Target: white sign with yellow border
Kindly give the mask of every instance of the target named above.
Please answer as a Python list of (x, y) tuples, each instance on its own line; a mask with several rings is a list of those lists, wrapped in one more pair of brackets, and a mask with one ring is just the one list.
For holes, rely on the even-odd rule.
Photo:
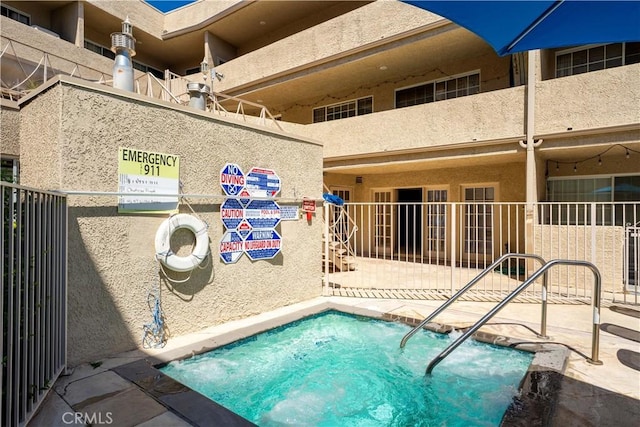
[(154, 194), (179, 194), (179, 157), (175, 155), (124, 148), (119, 148), (118, 157), (119, 193), (131, 193), (130, 196), (119, 196), (118, 213), (170, 213), (177, 212), (178, 197), (154, 197)]

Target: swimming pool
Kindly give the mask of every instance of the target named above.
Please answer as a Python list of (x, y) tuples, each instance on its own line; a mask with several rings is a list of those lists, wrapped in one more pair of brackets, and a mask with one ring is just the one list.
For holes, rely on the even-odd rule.
[(441, 363), (431, 376), (424, 376), (426, 364), (449, 343), (452, 337), (427, 331), (417, 334), (403, 350), (398, 349), (400, 340), (409, 329), (408, 325), (329, 311), (257, 335), (189, 359), (170, 363), (161, 369), (164, 373), (261, 426), (395, 426), (470, 425), (485, 426), (498, 425), (505, 411), (517, 393), (518, 387), (533, 357), (530, 353), (470, 341), (464, 344)]

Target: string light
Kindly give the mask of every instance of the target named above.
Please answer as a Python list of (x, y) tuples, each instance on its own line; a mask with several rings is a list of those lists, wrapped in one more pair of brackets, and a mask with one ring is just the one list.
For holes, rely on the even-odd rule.
[(560, 171), (560, 164), (574, 164), (573, 171), (577, 173), (577, 167), (578, 165), (592, 160), (597, 159), (597, 165), (602, 167), (602, 156), (609, 151), (616, 147), (621, 147), (625, 149), (626, 155), (626, 159), (630, 158), (631, 153), (635, 153), (640, 154), (640, 151), (627, 147), (621, 144), (613, 144), (606, 149), (602, 152), (593, 156), (579, 160), (564, 161), (560, 160), (548, 159), (547, 162), (556, 162), (556, 171)]

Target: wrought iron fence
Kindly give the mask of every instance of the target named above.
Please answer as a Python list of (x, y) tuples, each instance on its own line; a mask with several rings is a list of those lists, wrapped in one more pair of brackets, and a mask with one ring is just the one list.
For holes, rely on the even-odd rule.
[[(625, 236), (625, 229), (640, 220), (640, 203), (540, 203), (527, 213), (525, 203), (404, 203), (378, 202), (374, 203), (347, 203), (342, 206), (327, 204), (324, 248), (325, 292), (330, 294), (360, 296), (414, 298), (448, 298), (505, 253), (529, 253), (538, 255), (547, 260), (562, 259), (594, 262), (603, 274), (603, 298), (625, 302), (637, 296), (627, 284), (637, 276), (638, 252), (635, 240)], [(523, 258), (508, 261), (488, 275), (477, 286), (473, 298), (492, 300), (500, 299), (529, 277), (540, 266)], [(579, 266), (566, 265), (553, 271), (549, 279), (549, 298), (564, 302), (590, 301), (592, 291), (590, 272)], [(542, 289), (541, 284), (532, 286), (520, 298), (540, 300)], [(336, 222), (344, 216), (349, 217), (348, 221)]]
[(55, 193), (37, 190), (0, 181), (0, 194), (2, 198), (0, 237), (1, 252), (0, 269), (2, 276), (0, 291), (0, 304), (3, 314), (1, 319), (3, 336), (0, 346), (3, 361), (0, 373), (0, 383), (2, 387), (2, 398), (0, 408), (0, 424), (4, 426), (25, 425), (44, 398), (49, 388), (66, 366), (66, 341), (67, 227), (67, 203), (66, 196)]

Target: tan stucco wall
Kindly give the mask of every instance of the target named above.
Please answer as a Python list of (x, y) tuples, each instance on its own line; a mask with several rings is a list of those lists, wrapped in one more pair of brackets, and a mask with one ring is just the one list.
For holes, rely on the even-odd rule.
[[(355, 51), (384, 39), (439, 21), (444, 21), (440, 16), (424, 11), (416, 11), (416, 7), (397, 1), (377, 1), (293, 35), (263, 48), (248, 53), (232, 63), (220, 65), (220, 70), (226, 77), (219, 85), (218, 91), (224, 91), (244, 84), (248, 82), (256, 81), (301, 67), (306, 67), (310, 64), (326, 61), (337, 55)], [(251, 64), (262, 64), (259, 68)], [(387, 19), (391, 15), (395, 19)]]
[[(602, 292), (619, 292), (623, 290), (624, 258), (624, 227), (609, 226), (605, 227), (595, 226), (595, 240), (594, 242), (591, 226), (565, 226), (535, 225), (534, 230), (535, 253), (547, 260), (557, 259), (584, 260), (591, 262), (599, 269), (603, 281), (602, 286)], [(594, 275), (590, 270), (584, 267), (564, 266), (555, 266), (549, 273), (548, 278), (551, 292), (562, 292), (572, 295), (589, 295), (594, 283)], [(596, 249), (596, 255), (594, 260), (590, 251), (593, 245)]]
[(17, 156), (19, 155), (19, 136), (20, 130), (19, 115), (19, 111), (17, 103), (3, 99), (0, 99), (0, 154), (4, 155)]
[(535, 133), (542, 134), (564, 132), (571, 128), (575, 131), (600, 127), (640, 123), (640, 106), (637, 102), (640, 98), (640, 85), (638, 85), (638, 76), (640, 76), (640, 63), (540, 82), (536, 84), (536, 99), (535, 112), (536, 116)]
[[(69, 190), (118, 191), (117, 148), (124, 147), (180, 155), (181, 169), (180, 177), (186, 193), (223, 195), (218, 181), (220, 171), (226, 162), (237, 163), (247, 171), (254, 166), (276, 169), (282, 183), (281, 197), (320, 196), (322, 189), (322, 146), (303, 139), (213, 118), (185, 107), (149, 103), (141, 98), (130, 99), (97, 89), (84, 89), (71, 83), (58, 84), (22, 105), (21, 159), (23, 184), (36, 187)], [(152, 321), (146, 295), (159, 279), (154, 244), (156, 230), (166, 216), (118, 215), (116, 197), (69, 196), (69, 362), (73, 365), (140, 346), (143, 325)], [(190, 204), (200, 217), (208, 223), (212, 262), (194, 272), (185, 284), (162, 283), (162, 303), (167, 327), (172, 337), (318, 296), (321, 292), (320, 220), (317, 216), (309, 223), (305, 220), (284, 222), (278, 227), (282, 238), (282, 253), (272, 260), (252, 262), (244, 255), (236, 264), (225, 265), (219, 260), (218, 247), (223, 230), (219, 215), (219, 199), (191, 199)], [(182, 204), (181, 211), (189, 213), (189, 208)]]
[(524, 87), (512, 88), (444, 101), (385, 111), (379, 113), (291, 128), (302, 134), (314, 139), (325, 141), (324, 157), (327, 158), (429, 147), (459, 143), (517, 137), (524, 134)]

